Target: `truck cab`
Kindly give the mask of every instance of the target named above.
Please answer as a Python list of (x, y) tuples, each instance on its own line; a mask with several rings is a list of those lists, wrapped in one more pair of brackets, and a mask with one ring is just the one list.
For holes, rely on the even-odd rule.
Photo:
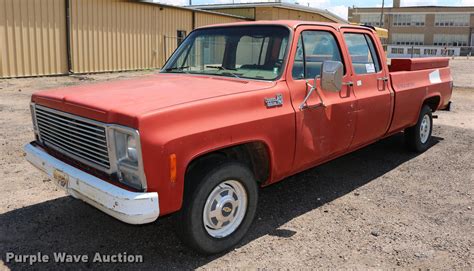
[(373, 28), (361, 26), (295, 21), (261, 21), (210, 26), (192, 31), (158, 74), (134, 79), (43, 91), (33, 94), (31, 109), (36, 140), (25, 146), (26, 159), (46, 173), (69, 194), (126, 223), (135, 224), (149, 223), (164, 215), (174, 214), (178, 235), (186, 244), (200, 252), (210, 254), (228, 250), (240, 241), (251, 227), (256, 210), (260, 188), (363, 147), (395, 133), (404, 132), (407, 145), (411, 150), (421, 152), (429, 149), (433, 123), (432, 112), (448, 107), (452, 91), (452, 80), (448, 59), (437, 58), (421, 59), (393, 59), (389, 68), (382, 46)]

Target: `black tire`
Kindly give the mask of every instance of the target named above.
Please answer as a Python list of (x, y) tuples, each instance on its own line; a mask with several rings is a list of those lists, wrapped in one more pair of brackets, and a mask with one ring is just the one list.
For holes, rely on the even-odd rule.
[[(192, 191), (186, 191), (182, 209), (178, 214), (176, 227), (178, 236), (186, 245), (199, 252), (205, 254), (213, 254), (229, 250), (237, 244), (245, 235), (249, 229), (255, 216), (258, 198), (258, 188), (256, 180), (253, 174), (245, 165), (235, 162), (224, 162), (222, 163), (206, 163), (196, 168), (186, 176), (186, 184), (192, 187)], [(225, 183), (226, 186), (229, 181), (237, 181), (246, 193), (247, 200), (245, 201), (247, 204), (246, 212), (240, 211), (244, 214), (242, 220), (235, 230), (227, 236), (218, 238), (211, 236), (206, 228), (203, 213), (208, 197), (212, 197), (211, 192), (214, 193), (219, 185)], [(237, 208), (231, 207), (231, 214), (237, 214)], [(221, 213), (227, 209), (222, 208)]]
[[(427, 150), (430, 145), (431, 138), (433, 125), (433, 121), (431, 108), (427, 105), (424, 105), (421, 110), (418, 120), (417, 124), (415, 126), (405, 129), (405, 140), (408, 148), (413, 151), (421, 153)], [(425, 116), (429, 122), (427, 125), (423, 123)], [(424, 132), (422, 131), (421, 126), (425, 127)]]

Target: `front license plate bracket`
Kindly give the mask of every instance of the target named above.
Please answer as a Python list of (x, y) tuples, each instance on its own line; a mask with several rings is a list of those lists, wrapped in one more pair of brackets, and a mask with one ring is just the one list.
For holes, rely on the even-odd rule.
[(69, 181), (69, 175), (60, 170), (56, 169), (55, 169), (53, 173), (53, 178), (56, 184), (62, 188), (65, 189), (67, 189)]

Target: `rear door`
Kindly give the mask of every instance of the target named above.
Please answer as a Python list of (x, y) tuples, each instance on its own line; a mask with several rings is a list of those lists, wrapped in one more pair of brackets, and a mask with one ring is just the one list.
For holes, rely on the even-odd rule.
[(352, 69), (352, 74), (353, 90), (356, 98), (355, 127), (354, 137), (351, 144), (351, 148), (360, 146), (366, 144), (379, 138), (385, 134), (388, 128), (391, 116), (391, 92), (387, 84), (388, 82), (387, 73), (382, 62), (383, 57), (379, 55), (381, 48), (378, 48), (380, 44), (375, 41), (369, 30), (350, 28), (344, 29), (343, 27), (342, 32), (348, 52), (350, 56), (349, 62), (350, 62), (349, 68)]
[(294, 171), (298, 171), (318, 163), (338, 153), (346, 152), (351, 142), (354, 130), (353, 112), (355, 107), (355, 98), (350, 86), (344, 85), (341, 91), (337, 93), (321, 89), (320, 80), (315, 80), (325, 106), (313, 107), (322, 101), (314, 92), (306, 104), (311, 107), (302, 109), (299, 108), (309, 90), (306, 81), (313, 85), (315, 76), (320, 75), (322, 63), (326, 60), (341, 61), (345, 67), (343, 82), (351, 81), (350, 69), (347, 69), (347, 50), (340, 45), (344, 43), (341, 37), (333, 27), (319, 26), (301, 26), (295, 31), (294, 42), (298, 46), (292, 46), (289, 59), (289, 63), (286, 75), (287, 83), (290, 89), (292, 101), (296, 114), (296, 138)]

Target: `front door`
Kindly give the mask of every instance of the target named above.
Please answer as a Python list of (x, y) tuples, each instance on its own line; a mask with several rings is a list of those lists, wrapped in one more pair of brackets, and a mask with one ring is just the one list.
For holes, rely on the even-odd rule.
[[(296, 145), (294, 170), (298, 171), (309, 167), (347, 150), (352, 140), (354, 129), (354, 121), (355, 99), (351, 86), (343, 85), (341, 92), (331, 92), (321, 89), (319, 79), (314, 82), (315, 76), (320, 75), (322, 63), (326, 60), (340, 61), (345, 64), (348, 57), (346, 50), (339, 46), (342, 42), (333, 27), (318, 27), (318, 31), (312, 27), (299, 27), (294, 35), (298, 46), (291, 48), (289, 65), (286, 76), (292, 99), (292, 103), (296, 113)], [(316, 84), (322, 99), (318, 97), (317, 93), (313, 93), (307, 103), (307, 108), (299, 109), (309, 89), (307, 81), (311, 84)], [(348, 83), (351, 78), (350, 69), (345, 68), (345, 74), (342, 81)], [(325, 106), (316, 106), (322, 102)]]
[(379, 53), (381, 49), (377, 47), (379, 44), (374, 41), (368, 30), (363, 30), (347, 29), (342, 31), (344, 38), (350, 57), (350, 61), (353, 75), (352, 77), (354, 93), (357, 101), (355, 132), (353, 140), (351, 144), (351, 148), (355, 148), (371, 142), (381, 137), (387, 132), (390, 121), (391, 115), (392, 96), (388, 85), (388, 73), (383, 67), (380, 57), (377, 52), (377, 48)]

